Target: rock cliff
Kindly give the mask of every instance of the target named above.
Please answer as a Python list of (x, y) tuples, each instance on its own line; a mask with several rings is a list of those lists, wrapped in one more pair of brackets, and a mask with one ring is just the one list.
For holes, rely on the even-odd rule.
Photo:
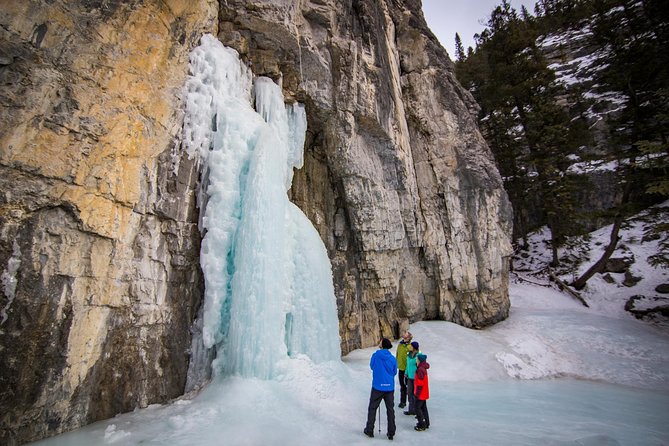
[(243, 7), (247, 2), (231, 0), (221, 4), (219, 38), (248, 60), (255, 73), (279, 79), (287, 95), (306, 104), (309, 124), (304, 168), (296, 174), (291, 192), (293, 200), (304, 210), (318, 228), (330, 251), (335, 277), (343, 351), (376, 344), (380, 333), (390, 337), (410, 321), (440, 318), (468, 326), (482, 326), (505, 318), (508, 309), (506, 259), (510, 252), (510, 208), (490, 152), (469, 113), (473, 101), (454, 79), (450, 60), (424, 22), (419, 2), (383, 1), (302, 1), (255, 1), (253, 7)]
[(0, 336), (0, 444), (12, 444), (37, 439), (158, 401), (165, 401), (183, 394), (190, 343), (189, 329), (202, 296), (197, 215), (193, 190), (197, 181), (197, 167), (185, 158), (178, 176), (172, 174), (170, 153), (180, 132), (180, 92), (187, 73), (188, 54), (203, 32), (216, 30), (217, 3), (168, 1), (132, 1), (46, 1), (2, 2), (0, 9), (0, 264), (2, 268)]
[(62, 1), (2, 2), (0, 23), (0, 264), (3, 270), (0, 291), (0, 440), (8, 445), (30, 441), (152, 403), (168, 401), (184, 392), (192, 324), (202, 299), (202, 279), (198, 261), (200, 235), (197, 229), (198, 164), (180, 153), (179, 137), (183, 114), (181, 91), (188, 69), (188, 53), (208, 31), (239, 51), (257, 75), (267, 75), (281, 83), (286, 97), (306, 103), (309, 124), (303, 169), (296, 173), (290, 195), (318, 228), (332, 260), (343, 352), (377, 343), (379, 335), (394, 336), (411, 321), (440, 318), (471, 327), (485, 326), (505, 318), (508, 312), (507, 261), (510, 254), (511, 210), (491, 155), (471, 116), (476, 104), (455, 80), (446, 54), (425, 24), (418, 1), (381, 0), (245, 1)]

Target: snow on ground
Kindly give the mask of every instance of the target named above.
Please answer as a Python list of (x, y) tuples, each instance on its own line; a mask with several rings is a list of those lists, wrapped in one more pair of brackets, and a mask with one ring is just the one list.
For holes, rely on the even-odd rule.
[[(606, 282), (607, 274), (597, 274), (589, 280), (586, 287), (581, 294), (590, 306), (589, 312), (615, 317), (630, 318), (631, 314), (625, 311), (625, 304), (632, 296), (639, 295), (651, 298), (663, 298), (655, 289), (658, 285), (669, 283), (669, 269), (651, 265), (651, 256), (661, 253), (668, 257), (667, 248), (661, 247), (664, 239), (650, 236), (649, 231), (653, 224), (669, 221), (669, 201), (642, 212), (624, 223), (619, 233), (620, 240), (615, 251), (611, 257), (625, 260), (629, 265), (628, 271), (631, 276), (641, 279), (635, 284), (625, 283), (626, 273), (608, 272), (608, 278), (612, 283)], [(587, 242), (573, 242), (567, 247), (559, 250), (561, 260), (567, 264), (560, 278), (568, 283), (577, 278), (599, 259), (609, 243), (611, 228), (610, 224), (591, 233)], [(550, 235), (545, 227), (530, 236), (528, 250), (517, 254), (514, 264), (517, 280), (528, 279), (535, 282), (547, 283), (545, 269), (551, 260), (549, 247)], [(569, 268), (569, 263), (577, 266)]]
[[(651, 267), (647, 258), (658, 252), (660, 240), (643, 240), (644, 229), (649, 225), (647, 215), (642, 214), (621, 232), (622, 244), (614, 256), (636, 259), (629, 271), (643, 279), (632, 287), (622, 286), (623, 274), (612, 274), (615, 283), (609, 283), (595, 276), (583, 294), (591, 308), (587, 308), (565, 293), (546, 286), (548, 282), (536, 271), (550, 259), (546, 250), (547, 231), (536, 233), (525, 258), (519, 257), (515, 270), (522, 270), (510, 285), (511, 309), (509, 319), (483, 330), (473, 330), (442, 321), (419, 322), (410, 327), (430, 363), (431, 398), (428, 402), (432, 427), (424, 432), (413, 431), (414, 419), (396, 408), (397, 432), (393, 444), (458, 445), (669, 445), (669, 337), (668, 330), (633, 318), (623, 307), (631, 294), (653, 294), (656, 284), (668, 282), (666, 270)], [(124, 414), (36, 444), (74, 446), (95, 444), (142, 445), (372, 445), (387, 442), (385, 409), (382, 414), (380, 431), (377, 417), (374, 440), (363, 435), (371, 378), (369, 359), (375, 348), (355, 350), (341, 360), (315, 364), (305, 356), (280, 362), (278, 379), (264, 380), (235, 377), (215, 380), (193, 397)], [(590, 258), (578, 266), (580, 273), (596, 260), (608, 241), (607, 227), (593, 233), (589, 243), (595, 248), (591, 254), (581, 246), (560, 251), (564, 258)]]
[[(428, 403), (432, 427), (426, 432), (413, 431), (414, 419), (395, 409), (398, 428), (394, 443), (436, 445), (669, 445), (669, 429), (665, 417), (669, 404), (669, 336), (634, 318), (598, 314), (558, 291), (529, 284), (511, 284), (512, 309), (509, 319), (486, 330), (470, 330), (448, 322), (431, 321), (413, 324), (411, 329), (430, 362), (431, 398)], [(278, 380), (230, 378), (212, 383), (193, 399), (182, 399), (170, 405), (138, 410), (38, 444), (74, 446), (96, 444), (243, 445), (340, 445), (370, 445), (385, 439), (386, 420), (384, 411), (379, 434), (377, 418), (376, 438), (369, 439), (362, 435), (371, 380), (368, 361), (375, 348), (353, 351), (342, 360), (315, 366), (307, 357), (283, 361)]]

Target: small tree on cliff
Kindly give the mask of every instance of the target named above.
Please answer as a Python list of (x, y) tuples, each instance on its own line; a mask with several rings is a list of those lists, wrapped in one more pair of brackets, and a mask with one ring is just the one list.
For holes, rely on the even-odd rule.
[(455, 36), (455, 51), (456, 61), (464, 61), (466, 58), (463, 45), (460, 37), (458, 33), (456, 31)]

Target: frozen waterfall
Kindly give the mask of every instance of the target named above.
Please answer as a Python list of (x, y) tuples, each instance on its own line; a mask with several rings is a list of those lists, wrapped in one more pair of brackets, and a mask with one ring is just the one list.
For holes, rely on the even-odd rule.
[(276, 365), (283, 359), (305, 355), (315, 362), (340, 359), (337, 312), (330, 263), (323, 243), (314, 227), (301, 211), (288, 200), (287, 191), (291, 185), (294, 168), (301, 168), (307, 123), (304, 108), (301, 104), (285, 105), (280, 87), (268, 78), (256, 77), (240, 62), (237, 52), (224, 46), (211, 35), (204, 35), (200, 46), (191, 53), (191, 76), (187, 83), (187, 101), (184, 128), (184, 143), (190, 155), (199, 157), (203, 164), (203, 192), (201, 226), (204, 235), (201, 252), (201, 262), (205, 278), (205, 300), (202, 324), (202, 338), (193, 341), (218, 350), (213, 373), (234, 374), (269, 379), (276, 375)]

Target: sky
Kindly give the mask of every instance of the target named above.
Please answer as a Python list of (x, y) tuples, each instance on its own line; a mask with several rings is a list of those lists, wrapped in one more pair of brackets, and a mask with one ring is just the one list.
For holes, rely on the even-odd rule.
[[(451, 59), (455, 59), (455, 32), (460, 35), (465, 51), (470, 46), (475, 47), (474, 34), (479, 33), (483, 30), (492, 10), (501, 3), (501, 0), (423, 0), (423, 10), (428, 25), (448, 52)], [(523, 4), (531, 14), (534, 9), (535, 0), (510, 0), (511, 6), (518, 11)]]

